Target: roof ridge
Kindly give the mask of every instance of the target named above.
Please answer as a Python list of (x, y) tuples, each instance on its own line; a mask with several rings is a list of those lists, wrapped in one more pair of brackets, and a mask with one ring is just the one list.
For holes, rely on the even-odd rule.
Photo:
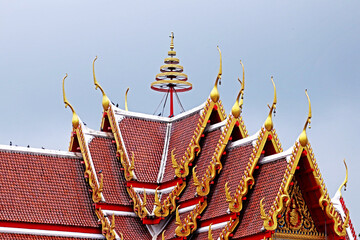
[(115, 106), (113, 106), (115, 114), (128, 117), (132, 117), (144, 119), (154, 121), (158, 121), (166, 123), (169, 123), (180, 120), (196, 112), (201, 109), (203, 109), (206, 103), (207, 102), (202, 103), (202, 104), (182, 113), (170, 118), (171, 117), (155, 116), (150, 114), (127, 111), (122, 109)]
[(28, 147), (16, 146), (0, 145), (0, 151), (13, 152), (25, 153), (34, 154), (38, 154), (54, 156), (59, 156), (75, 158), (82, 158), (81, 154), (79, 153), (72, 152), (66, 151), (56, 150), (44, 149)]
[[(276, 152), (282, 152), (282, 148), (275, 130), (273, 127), (269, 132), (264, 126), (257, 132), (257, 139), (253, 147), (252, 152), (245, 170), (236, 190), (233, 198), (229, 190), (230, 190), (226, 183), (225, 188), (226, 200), (229, 204), (229, 210), (234, 213), (240, 213), (242, 209), (243, 205), (242, 203), (250, 188), (250, 190), (255, 183), (253, 175), (254, 172), (257, 168), (257, 164), (259, 164), (263, 149), (265, 146), (267, 140), (270, 140), (275, 147)], [(229, 236), (238, 224), (240, 215), (237, 215), (236, 219), (232, 219), (235, 221), (229, 221), (227, 226), (225, 226), (220, 235), (220, 239), (228, 239)], [(254, 135), (251, 137), (254, 142)]]
[[(235, 127), (239, 127), (243, 138), (247, 136), (247, 131), (243, 128), (244, 124), (241, 116), (235, 117), (231, 114), (230, 114), (223, 129), (217, 144), (216, 145), (215, 150), (205, 173), (200, 182), (196, 175), (195, 166), (193, 169), (193, 180), (196, 187), (196, 192), (198, 196), (207, 196), (210, 191), (210, 184), (221, 171), (222, 169), (221, 157), (226, 154), (225, 150), (228, 144), (229, 140), (231, 140), (233, 131)], [(207, 206), (207, 201), (206, 199), (202, 202), (200, 201), (192, 211), (185, 218), (185, 224), (181, 220), (176, 222), (177, 227), (175, 231), (177, 236), (187, 236), (194, 232), (197, 228), (196, 219), (205, 209)], [(192, 222), (194, 225), (188, 224)], [(178, 216), (178, 210), (177, 213)]]
[[(220, 100), (215, 103), (209, 97), (206, 102), (200, 115), (199, 121), (189, 144), (180, 163), (178, 163), (172, 149), (172, 165), (175, 170), (175, 175), (179, 178), (185, 178), (190, 174), (189, 168), (197, 155), (200, 153), (201, 149), (199, 143), (202, 137), (204, 137), (203, 134), (213, 111), (214, 110), (221, 114), (222, 119), (226, 117), (224, 113), (222, 104)], [(186, 187), (186, 181), (181, 182), (183, 183), (177, 185), (170, 193), (164, 201), (155, 203), (157, 206), (155, 210), (154, 209), (154, 214), (159, 217), (165, 217), (176, 210), (176, 199)]]

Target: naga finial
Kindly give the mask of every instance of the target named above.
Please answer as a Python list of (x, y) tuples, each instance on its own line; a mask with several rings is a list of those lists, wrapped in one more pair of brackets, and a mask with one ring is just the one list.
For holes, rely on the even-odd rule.
[(273, 127), (272, 114), (274, 110), (275, 112), (276, 108), (277, 99), (276, 94), (276, 87), (272, 76), (271, 75), (271, 79), (274, 89), (274, 97), (273, 102), (271, 108), (268, 104), (269, 110), (270, 108), (269, 114), (265, 122), (265, 126), (266, 130), (271, 131)]
[(165, 240), (165, 234), (166, 230), (165, 229), (162, 233), (162, 240)]
[(343, 160), (346, 170), (346, 174), (345, 179), (341, 185), (340, 186), (338, 190), (338, 192), (340, 196), (341, 198), (342, 196), (341, 190), (344, 186), (345, 187), (344, 190), (346, 190), (346, 188), (348, 180), (348, 170), (347, 165), (345, 161), (345, 159)]
[(129, 91), (129, 87), (128, 87), (125, 94), (125, 110), (128, 111), (127, 97), (127, 95)]
[(170, 49), (173, 50), (174, 48), (174, 40), (173, 42), (174, 38), (174, 34), (175, 33), (171, 32), (171, 36), (169, 36), (171, 39)]
[[(245, 79), (244, 64), (243, 66), (241, 59), (240, 61), (241, 66), (242, 64), (243, 73), (243, 77), (242, 82), (239, 77), (238, 80), (239, 81), (241, 85), (241, 89), (238, 94), (236, 100), (236, 101), (232, 108), (232, 115), (236, 118), (238, 118), (240, 116), (243, 103), (243, 98), (245, 83)], [(239, 104), (240, 95), (241, 97), (240, 103)]]
[(106, 111), (108, 108), (110, 104), (110, 100), (109, 99), (106, 95), (103, 89), (97, 81), (96, 78), (95, 73), (95, 69), (94, 65), (96, 60), (97, 60), (97, 55), (93, 61), (93, 75), (95, 87), (95, 89), (99, 88), (101, 91), (103, 96), (102, 103), (104, 111)]
[(208, 240), (213, 240), (212, 230), (211, 226), (212, 228), (212, 222), (209, 226), (208, 235)]
[(65, 94), (65, 89), (64, 84), (66, 77), (67, 79), (68, 74), (66, 73), (65, 77), (64, 77), (62, 82), (63, 90), (63, 99), (65, 106), (66, 109), (68, 105), (69, 106), (73, 114), (72, 120), (72, 124), (75, 129), (78, 127), (79, 123), (79, 118), (76, 113), (73, 107), (72, 106), (68, 101)]
[(211, 97), (212, 101), (216, 103), (219, 99), (219, 93), (217, 87), (218, 81), (221, 86), (222, 67), (222, 57), (220, 48), (217, 45), (218, 52), (219, 50), (220, 58), (220, 65), (218, 74), (213, 88), (210, 94), (210, 99)]
[(307, 119), (302, 132), (299, 137), (299, 141), (302, 147), (305, 147), (307, 145), (308, 141), (307, 135), (306, 133), (306, 129), (309, 124), (309, 128), (311, 128), (310, 124), (311, 124), (312, 113), (311, 108), (311, 104), (309, 96), (307, 92), (307, 89), (305, 89), (305, 93), (307, 97), (309, 105), (309, 110)]

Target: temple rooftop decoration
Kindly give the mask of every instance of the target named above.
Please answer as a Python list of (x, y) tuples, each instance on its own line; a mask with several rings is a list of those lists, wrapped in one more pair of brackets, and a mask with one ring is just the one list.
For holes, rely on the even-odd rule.
[(157, 91), (166, 93), (166, 97), (164, 105), (165, 106), (167, 99), (168, 95), (170, 95), (170, 113), (169, 117), (174, 117), (174, 111), (173, 94), (177, 97), (180, 106), (184, 112), (184, 110), (177, 94), (179, 92), (184, 92), (192, 90), (192, 84), (187, 81), (188, 77), (183, 71), (183, 66), (179, 65), (180, 61), (176, 56), (176, 51), (174, 51), (174, 34), (175, 33), (171, 32), (171, 36), (170, 51), (168, 51), (168, 57), (164, 61), (165, 65), (160, 66), (160, 73), (155, 76), (156, 81), (151, 84), (151, 89)]
[[(304, 127), (292, 146), (284, 152), (275, 129), (276, 123), (273, 118), (277, 102), (277, 93), (274, 80), (271, 76), (272, 86), (267, 90), (274, 92), (268, 115), (257, 131), (249, 135), (242, 116), (245, 92), (245, 67), (241, 61), (242, 79), (233, 80), (234, 87), (238, 88), (238, 94), (233, 97), (234, 103), (229, 113), (225, 114), (218, 87), (222, 74), (222, 54), (218, 47), (220, 63), (213, 88), (206, 99), (193, 99), (200, 102), (199, 106), (175, 116), (170, 108), (170, 117), (156, 116), (130, 111), (127, 106), (128, 88), (125, 93), (125, 108), (121, 109), (113, 104), (101, 86), (95, 75), (95, 58), (93, 62), (93, 84), (102, 96), (99, 102), (102, 106), (100, 130), (91, 129), (85, 125), (65, 95), (65, 81), (67, 74), (63, 79), (63, 99), (65, 106), (70, 108), (72, 114), (69, 151), (60, 151), (0, 145), (0, 180), (1, 190), (0, 239), (68, 240), (85, 239), (200, 240), (206, 239), (237, 240), (307, 239), (318, 240), (334, 239), (339, 240), (356, 240), (357, 236), (341, 191), (348, 183), (348, 169), (345, 162), (346, 173), (345, 179), (331, 200), (306, 131), (312, 117), (310, 98), (306, 90), (309, 109)], [(192, 85), (188, 82), (174, 50), (174, 36), (172, 32), (169, 55), (151, 87), (170, 96), (171, 103), (173, 94), (191, 90)]]

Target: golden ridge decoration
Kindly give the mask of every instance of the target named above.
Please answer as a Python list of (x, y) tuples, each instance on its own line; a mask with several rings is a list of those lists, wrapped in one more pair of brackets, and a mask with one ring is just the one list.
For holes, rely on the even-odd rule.
[(129, 181), (133, 178), (133, 174), (135, 167), (134, 168), (135, 161), (134, 152), (131, 152), (131, 164), (129, 165), (127, 160), (126, 160), (124, 152), (121, 150), (119, 150), (117, 151), (120, 156), (122, 166), (124, 167), (124, 174), (127, 181)]
[(87, 178), (89, 184), (91, 188), (92, 194), (92, 199), (94, 203), (98, 203), (101, 199), (103, 188), (103, 175), (104, 174), (100, 173), (100, 177), (99, 186), (97, 183), (96, 179), (95, 172), (92, 168), (90, 162), (90, 155), (87, 148), (86, 143), (81, 124), (79, 124), (78, 128), (73, 130), (76, 134), (80, 147), (84, 162), (85, 168), (84, 177)]
[[(243, 103), (243, 97), (245, 85), (245, 75), (244, 66), (240, 59), (240, 64), (242, 65), (243, 71), (243, 80), (241, 81), (239, 77), (238, 80), (239, 81), (241, 85), (241, 89), (238, 94), (236, 100), (236, 101), (233, 106), (231, 111), (233, 116), (236, 118), (238, 118), (240, 116)], [(239, 104), (239, 101), (241, 95), (241, 100)]]
[(166, 230), (165, 229), (162, 233), (162, 240), (165, 240), (165, 234)]
[(127, 96), (127, 95), (129, 91), (129, 87), (128, 87), (125, 94), (125, 111), (128, 111)]
[(309, 105), (309, 111), (307, 119), (302, 132), (299, 137), (299, 141), (302, 147), (305, 147), (307, 145), (308, 141), (307, 135), (306, 133), (306, 129), (309, 124), (309, 128), (311, 128), (310, 125), (312, 116), (311, 105), (310, 99), (308, 94), (306, 89), (305, 92), (305, 93), (307, 97)]
[[(215, 178), (216, 174), (219, 174), (222, 168), (221, 158), (224, 152), (230, 138), (233, 130), (235, 126), (240, 126), (240, 121), (239, 123), (240, 118), (236, 118), (232, 115), (229, 115), (228, 119), (220, 136), (219, 140), (215, 149), (214, 154), (204, 175), (200, 181), (197, 176), (196, 171), (196, 167), (193, 168), (193, 180), (196, 187), (196, 191), (199, 196), (207, 196), (210, 191), (210, 185), (211, 181)], [(195, 208), (187, 217), (187, 221), (191, 221), (188, 219), (193, 219), (192, 214), (197, 216), (206, 208), (207, 204), (206, 200), (202, 203), (197, 204)], [(185, 234), (183, 235), (176, 235), (181, 236), (186, 236), (196, 230), (197, 226), (195, 222), (191, 227), (191, 231), (186, 228), (187, 227), (182, 227), (178, 226), (177, 230), (179, 234)], [(245, 137), (244, 129), (240, 128), (241, 134)]]
[(288, 191), (292, 181), (301, 156), (303, 152), (307, 152), (306, 157), (311, 169), (315, 169), (312, 173), (317, 185), (321, 187), (319, 190), (321, 195), (319, 199), (319, 205), (325, 212), (328, 218), (332, 219), (334, 222), (334, 229), (335, 233), (339, 236), (346, 236), (346, 227), (348, 226), (349, 218), (348, 210), (346, 213), (345, 222), (342, 221), (341, 217), (335, 209), (332, 203), (327, 190), (319, 169), (315, 159), (313, 151), (309, 143), (303, 148), (300, 143), (296, 142), (289, 162), (286, 168), (284, 176), (278, 193), (272, 206), (267, 214), (262, 209), (261, 212), (262, 219), (264, 220), (264, 225), (265, 229), (270, 230), (275, 230), (277, 227), (277, 215), (290, 203), (290, 199)]
[[(171, 150), (172, 167), (174, 168), (176, 176), (179, 178), (186, 178), (189, 174), (189, 166), (194, 160), (197, 155), (201, 152), (201, 148), (199, 143), (210, 118), (212, 111), (215, 110), (217, 111), (222, 121), (226, 118), (225, 111), (222, 104), (220, 99), (217, 103), (213, 102), (208, 98), (206, 103), (200, 116), (199, 121), (192, 137), (189, 145), (186, 150), (184, 155), (180, 161), (180, 163), (176, 160), (176, 156), (174, 153), (175, 149)], [(176, 208), (176, 204), (175, 200), (181, 193), (186, 186), (186, 181), (181, 182), (183, 183), (177, 185), (171, 192), (163, 202), (162, 206), (157, 206), (154, 212), (157, 217), (166, 217), (170, 213), (174, 212)], [(247, 132), (243, 123), (241, 116), (239, 120), (245, 135), (247, 136)]]
[(276, 109), (277, 98), (276, 95), (276, 87), (272, 76), (271, 79), (274, 89), (274, 97), (273, 102), (271, 108), (268, 104), (269, 110), (270, 108), (269, 114), (266, 120), (264, 125), (265, 125), (266, 130), (271, 131), (273, 128), (272, 114)]
[(226, 200), (229, 204), (229, 208), (231, 212), (240, 212), (243, 206), (242, 201), (243, 197), (245, 197), (250, 189), (252, 188), (255, 182), (253, 175), (257, 165), (262, 153), (262, 151), (265, 146), (267, 140), (270, 139), (273, 145), (276, 152), (278, 153), (283, 151), (275, 130), (276, 129), (272, 129), (271, 132), (268, 131), (263, 127), (260, 132), (257, 140), (253, 149), (248, 163), (246, 167), (243, 175), (233, 197), (231, 195), (230, 191), (230, 187), (228, 187), (228, 183), (226, 183), (225, 188)]
[(136, 214), (142, 219), (146, 217), (149, 214), (146, 208), (147, 203), (146, 202), (146, 192), (144, 188), (144, 195), (143, 200), (140, 200), (140, 199), (135, 191), (132, 186), (126, 188), (133, 202), (133, 209)]
[[(116, 239), (115, 224), (115, 216), (113, 213), (111, 223), (107, 220), (102, 211), (100, 207), (99, 209), (95, 210), (95, 212), (97, 216), (101, 223), (102, 227), (102, 235), (104, 235), (107, 240), (114, 240)], [(121, 239), (123, 240), (123, 235), (121, 232)]]
[(62, 81), (63, 93), (63, 99), (65, 106), (66, 109), (68, 105), (69, 106), (73, 114), (72, 118), (72, 122), (73, 128), (75, 128), (76, 129), (79, 125), (79, 120), (80, 122), (79, 118), (76, 113), (74, 109), (70, 103), (68, 101), (65, 94), (65, 89), (64, 85), (65, 79), (66, 79), (68, 75), (66, 74)]
[(230, 219), (226, 225), (223, 229), (219, 236), (220, 240), (229, 240), (230, 235), (235, 229), (239, 222), (239, 218), (238, 217), (234, 220), (233, 221), (231, 217)]
[(103, 96), (102, 100), (102, 104), (104, 111), (107, 111), (109, 107), (110, 103), (110, 101), (109, 99), (106, 95), (103, 89), (97, 81), (96, 79), (95, 72), (95, 66), (94, 66), (96, 59), (97, 61), (97, 55), (93, 61), (93, 74), (95, 89), (99, 88), (101, 91)]
[(207, 202), (206, 200), (203, 202), (199, 202), (191, 212), (187, 215), (183, 221), (181, 221), (178, 210), (179, 206), (176, 209), (176, 220), (175, 225), (176, 223), (177, 227), (175, 230), (175, 234), (179, 237), (187, 237), (197, 229), (197, 218), (207, 206)]
[(213, 240), (212, 227), (211, 229), (212, 224), (212, 222), (209, 226), (208, 235), (208, 240)]
[(210, 94), (210, 96), (211, 100), (215, 103), (218, 102), (220, 96), (219, 94), (218, 88), (217, 86), (219, 81), (219, 84), (221, 84), (222, 68), (222, 57), (220, 48), (217, 45), (218, 52), (219, 50), (220, 58), (220, 65), (218, 74), (213, 88)]
[(343, 161), (345, 166), (346, 172), (345, 179), (344, 181), (340, 186), (337, 192), (338, 192), (341, 199), (342, 195), (341, 190), (344, 186), (346, 191), (346, 188), (348, 180), (348, 170), (347, 165), (345, 159)]
[(227, 118), (220, 99), (217, 103), (212, 102), (208, 99), (200, 116), (199, 121), (192, 137), (191, 141), (184, 154), (179, 165), (176, 159), (176, 155), (174, 153), (175, 149), (172, 149), (171, 154), (172, 161), (172, 165), (175, 170), (176, 176), (180, 178), (186, 178), (189, 174), (189, 164), (192, 163), (196, 156), (198, 156), (201, 151), (201, 148), (199, 144), (202, 135), (207, 125), (212, 112), (216, 108), (222, 121)]

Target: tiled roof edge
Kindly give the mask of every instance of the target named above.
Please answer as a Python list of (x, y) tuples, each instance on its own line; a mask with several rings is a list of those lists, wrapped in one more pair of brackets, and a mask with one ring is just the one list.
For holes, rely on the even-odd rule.
[(0, 232), (3, 233), (22, 234), (33, 235), (57, 237), (65, 237), (84, 238), (97, 239), (102, 238), (100, 239), (105, 239), (105, 238), (102, 234), (90, 233), (70, 232), (61, 231), (45, 230), (34, 229), (16, 228), (4, 227), (0, 227)]
[(176, 121), (177, 121), (194, 113), (203, 109), (206, 103), (205, 101), (204, 103), (192, 109), (179, 114), (171, 118), (167, 117), (156, 116), (148, 114), (135, 112), (127, 111), (124, 110), (113, 106), (114, 113), (117, 115), (121, 115), (129, 117), (133, 117), (145, 119), (149, 120), (158, 121), (166, 123), (170, 123)]
[(283, 158), (287, 158), (286, 159), (288, 163), (290, 160), (289, 158), (292, 156), (292, 152), (293, 148), (292, 147), (287, 150), (286, 151), (275, 154), (268, 156), (264, 157), (260, 159), (259, 160), (258, 164), (260, 164), (260, 165), (269, 163)]
[(54, 156), (68, 157), (77, 158), (82, 158), (82, 157), (81, 153), (77, 153), (64, 151), (56, 150), (50, 150), (46, 149), (32, 148), (22, 147), (16, 146), (0, 145), (0, 151), (14, 152), (25, 153), (34, 154), (38, 154)]
[(102, 137), (107, 138), (114, 139), (114, 138), (113, 134), (109, 132), (105, 132), (94, 130), (85, 126), (86, 127), (83, 127), (84, 134), (91, 135), (95, 137)]

